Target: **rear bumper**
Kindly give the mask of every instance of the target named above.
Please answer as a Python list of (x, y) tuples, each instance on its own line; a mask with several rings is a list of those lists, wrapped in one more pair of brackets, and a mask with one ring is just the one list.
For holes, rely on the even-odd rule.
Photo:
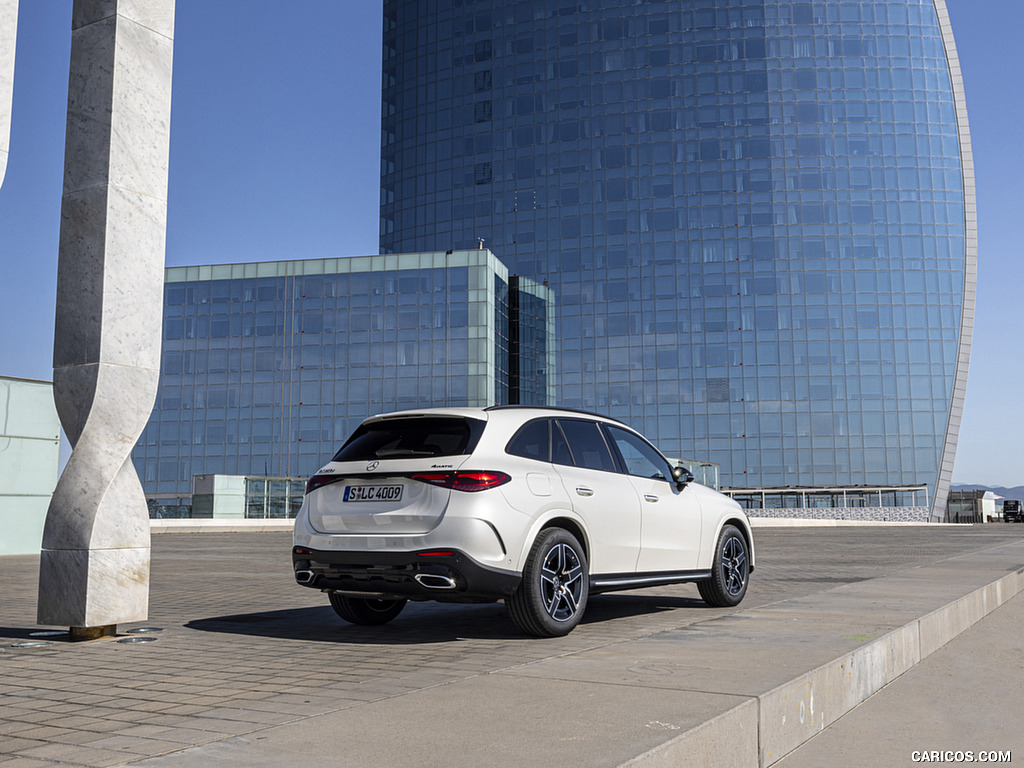
[(481, 564), (461, 551), (446, 549), (444, 554), (425, 555), (419, 552), (326, 551), (300, 547), (293, 548), (292, 556), (296, 582), (304, 586), (357, 596), (452, 602), (489, 602), (511, 595), (519, 586), (522, 574), (490, 568)]

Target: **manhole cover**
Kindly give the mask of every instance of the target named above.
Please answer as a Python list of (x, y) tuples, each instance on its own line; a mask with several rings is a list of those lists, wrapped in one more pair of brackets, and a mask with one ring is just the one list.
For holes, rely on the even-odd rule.
[(49, 641), (25, 641), (21, 642), (15, 643), (10, 647), (34, 647), (49, 646), (54, 644)]
[(139, 634), (159, 632), (163, 631), (163, 628), (155, 627), (141, 627), (127, 630), (127, 634)]
[(30, 637), (55, 637), (68, 636), (68, 631), (64, 630), (46, 630), (42, 631), (30, 632)]
[(158, 638), (152, 637), (140, 636), (135, 637), (128, 637), (117, 640), (116, 642), (121, 643), (143, 643), (154, 642), (158, 640)]

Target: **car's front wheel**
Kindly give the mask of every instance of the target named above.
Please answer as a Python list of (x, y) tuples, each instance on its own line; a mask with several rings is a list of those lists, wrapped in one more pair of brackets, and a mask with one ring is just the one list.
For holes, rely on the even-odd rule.
[(527, 634), (544, 637), (565, 636), (580, 622), (587, 602), (589, 591), (588, 563), (583, 548), (573, 535), (561, 528), (550, 528), (542, 532), (534, 543), (526, 562), (521, 583), (516, 592), (506, 599), (506, 606), (515, 624)]
[(330, 592), (329, 597), (332, 607), (341, 618), (353, 624), (366, 625), (378, 625), (387, 623), (399, 615), (405, 606), (407, 601), (403, 599), (393, 600), (349, 597)]
[(711, 578), (697, 582), (698, 590), (702, 598), (707, 604), (717, 607), (730, 607), (739, 604), (745, 595), (749, 578), (749, 557), (747, 544), (743, 535), (735, 526), (725, 525), (721, 533), (716, 547)]

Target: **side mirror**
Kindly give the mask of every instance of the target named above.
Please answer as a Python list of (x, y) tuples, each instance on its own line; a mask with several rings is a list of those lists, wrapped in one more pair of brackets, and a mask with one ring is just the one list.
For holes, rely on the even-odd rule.
[(673, 469), (672, 474), (673, 477), (679, 490), (682, 490), (688, 484), (694, 480), (694, 477), (690, 471), (684, 467), (678, 466)]

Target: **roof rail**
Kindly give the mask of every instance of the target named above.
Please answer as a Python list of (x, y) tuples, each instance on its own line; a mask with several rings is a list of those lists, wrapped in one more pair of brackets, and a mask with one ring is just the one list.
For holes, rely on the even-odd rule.
[(603, 414), (572, 408), (553, 406), (521, 404), (500, 404), (483, 408), (484, 411), (501, 410), (530, 409), (538, 410), (555, 411), (566, 413), (572, 413), (600, 418), (626, 425), (623, 421)]

